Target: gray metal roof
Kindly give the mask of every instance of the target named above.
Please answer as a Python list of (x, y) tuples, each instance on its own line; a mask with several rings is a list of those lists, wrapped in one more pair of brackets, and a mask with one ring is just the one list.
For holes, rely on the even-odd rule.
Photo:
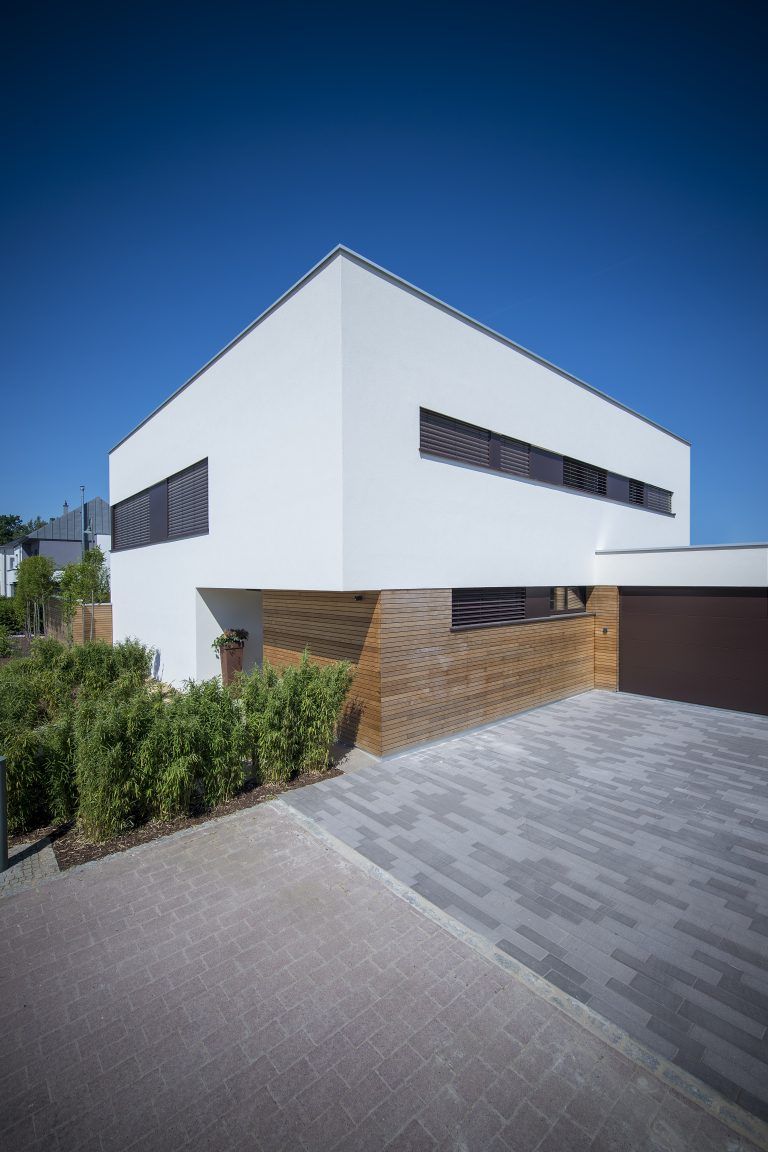
[(110, 454), (124, 443), (233, 347), (329, 264), (340, 256), (344, 257), (402, 289), (414, 295), (523, 355), (529, 359), (550, 369), (569, 381), (634, 416), (674, 439), (690, 447), (690, 442), (684, 438), (519, 344), (502, 334), (364, 257), (343, 245), (339, 244), (193, 375), (110, 449)]
[[(28, 534), (23, 539), (41, 539), (75, 541), (81, 541), (81, 511), (79, 506), (62, 516), (52, 519), (44, 526)], [(111, 535), (110, 505), (99, 496), (85, 502), (85, 524), (93, 533)]]

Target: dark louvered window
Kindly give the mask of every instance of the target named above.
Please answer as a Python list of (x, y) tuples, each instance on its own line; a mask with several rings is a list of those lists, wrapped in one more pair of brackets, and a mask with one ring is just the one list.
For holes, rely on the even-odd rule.
[(671, 513), (671, 502), (672, 494), (670, 491), (650, 485), (646, 485), (646, 496), (645, 505), (649, 510), (665, 513)]
[(485, 468), (493, 472), (531, 479), (541, 484), (567, 488), (660, 513), (671, 514), (671, 492), (558, 453), (422, 408), (420, 412), (420, 451), (450, 461)]
[(208, 532), (208, 462), (206, 458), (112, 507), (112, 551), (116, 551), (169, 541)]
[(476, 588), (454, 589), (452, 593), (452, 627), (477, 627), (508, 623), (525, 618), (526, 589), (519, 587), (512, 588)]
[(605, 495), (607, 488), (607, 471), (594, 466), (568, 457), (564, 457), (563, 466), (564, 485), (599, 495)]
[(500, 467), (503, 472), (525, 477), (530, 476), (530, 445), (522, 442), (505, 437), (500, 437)]
[(645, 493), (646, 487), (644, 483), (633, 479), (629, 479), (629, 503), (641, 506), (645, 506)]
[(420, 446), (422, 451), (464, 463), (488, 467), (490, 463), (490, 432), (486, 430), (422, 409), (420, 425)]
[(146, 490), (115, 505), (112, 510), (112, 537), (111, 548), (115, 550), (142, 546), (150, 542), (150, 491)]
[(170, 477), (167, 482), (168, 539), (207, 533), (208, 529), (208, 461), (205, 459)]

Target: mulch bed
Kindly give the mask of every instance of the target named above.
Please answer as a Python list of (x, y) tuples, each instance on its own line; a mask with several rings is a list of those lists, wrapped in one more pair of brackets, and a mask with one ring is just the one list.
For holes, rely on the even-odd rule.
[(325, 773), (307, 772), (297, 777), (288, 784), (258, 784), (248, 781), (232, 799), (214, 808), (193, 816), (181, 817), (172, 821), (155, 821), (143, 825), (102, 843), (95, 843), (85, 839), (74, 824), (52, 825), (9, 838), (10, 845), (25, 843), (49, 836), (59, 867), (62, 871), (133, 847), (208, 821), (272, 800), (283, 792), (342, 775), (340, 769), (330, 768)]

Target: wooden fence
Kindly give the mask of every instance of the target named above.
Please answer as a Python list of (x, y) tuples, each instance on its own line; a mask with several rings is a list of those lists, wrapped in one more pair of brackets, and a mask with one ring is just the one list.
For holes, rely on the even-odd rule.
[[(81, 644), (92, 639), (113, 643), (112, 623), (112, 604), (108, 604), (84, 605), (76, 605), (71, 624), (71, 637), (74, 644)], [(49, 605), (47, 634), (64, 642), (68, 642), (70, 633), (68, 626), (62, 621), (61, 605), (54, 601)], [(93, 616), (93, 634), (91, 630), (91, 622)]]

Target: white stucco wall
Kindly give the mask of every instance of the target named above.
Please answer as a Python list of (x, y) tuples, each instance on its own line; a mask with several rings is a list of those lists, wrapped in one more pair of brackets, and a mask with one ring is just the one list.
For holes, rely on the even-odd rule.
[[(600, 548), (688, 544), (690, 537), (690, 447), (444, 311), (344, 258), (342, 274), (344, 441), (344, 588), (593, 583), (595, 551)], [(422, 406), (674, 491), (675, 518), (419, 456), (419, 410)]]
[(596, 556), (596, 583), (610, 585), (661, 587), (671, 586), (688, 587), (768, 587), (768, 544), (748, 546), (695, 547), (665, 551), (608, 553)]
[(197, 588), (339, 588), (342, 580), (340, 265), (334, 261), (292, 295), (115, 450), (110, 455), (110, 502), (114, 504), (207, 456), (209, 463), (209, 535), (111, 553), (111, 576), (115, 639), (134, 636), (160, 650), (161, 675), (170, 682), (198, 675)]

